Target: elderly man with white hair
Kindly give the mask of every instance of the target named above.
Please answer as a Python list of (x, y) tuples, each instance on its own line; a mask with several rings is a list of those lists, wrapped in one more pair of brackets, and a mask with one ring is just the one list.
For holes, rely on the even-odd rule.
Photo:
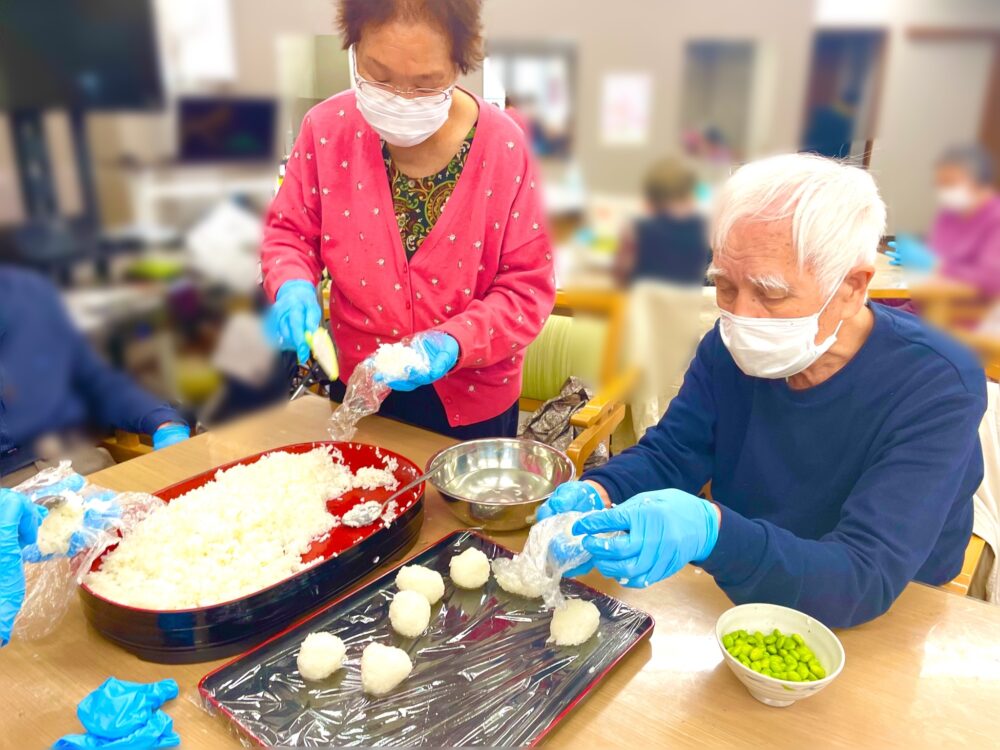
[[(577, 481), (561, 486), (540, 510), (539, 518), (570, 510), (595, 511), (573, 525), (594, 560), (575, 574), (594, 568), (627, 586), (644, 587), (669, 577), (690, 562), (700, 565), (735, 602), (763, 601), (798, 608), (833, 626), (852, 626), (883, 614), (911, 579), (941, 585), (959, 573), (972, 528), (972, 497), (984, 474), (977, 429), (986, 407), (984, 372), (970, 353), (906, 313), (868, 302), (867, 291), (887, 214), (872, 177), (862, 170), (812, 155), (783, 155), (748, 164), (733, 175), (719, 196), (713, 231), (714, 260), (709, 272), (716, 283), (721, 320), (702, 340), (681, 389), (660, 422), (638, 444)], [(697, 496), (710, 481), (711, 501)]]

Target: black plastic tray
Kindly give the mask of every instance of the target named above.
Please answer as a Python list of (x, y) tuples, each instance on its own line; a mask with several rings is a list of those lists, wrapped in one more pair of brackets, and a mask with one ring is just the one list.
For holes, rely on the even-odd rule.
[[(653, 630), (653, 618), (574, 580), (562, 582), (564, 595), (589, 599), (600, 609), (602, 620), (598, 633), (581, 647), (561, 648), (547, 643), (551, 613), (541, 602), (508, 595), (492, 580), (479, 591), (456, 590), (447, 577), (450, 556), (472, 546), (492, 557), (511, 555), (510, 551), (475, 533), (466, 531), (451, 534), (407, 562), (434, 568), (445, 576), (446, 594), (432, 609), (431, 628), (417, 640), (396, 636), (388, 623), (388, 605), (395, 591), (394, 580), (397, 567), (203, 678), (198, 688), (207, 709), (225, 718), (240, 736), (262, 746), (320, 747), (357, 746), (519, 746), (535, 744), (570, 712), (624, 656)], [(406, 649), (415, 665), (412, 673), (393, 693), (376, 699), (363, 694), (360, 683), (360, 655), (371, 640)], [(348, 650), (344, 668), (324, 682), (306, 682), (298, 675), (296, 659), (301, 641), (313, 631), (330, 631), (342, 637)]]

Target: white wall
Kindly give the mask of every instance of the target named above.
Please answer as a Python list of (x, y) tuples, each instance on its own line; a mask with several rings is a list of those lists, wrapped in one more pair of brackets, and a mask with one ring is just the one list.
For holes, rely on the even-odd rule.
[(974, 141), (978, 137), (989, 64), (984, 43), (940, 42), (915, 40), (908, 37), (907, 30), (913, 27), (931, 27), (963, 29), (1000, 29), (1000, 1), (990, 0), (888, 0), (888, 57), (871, 167), (889, 208), (888, 233), (923, 233), (928, 229), (934, 213), (932, 178), (934, 161), (943, 149), (955, 143)]
[[(767, 66), (755, 78), (755, 94), (771, 104), (766, 111), (755, 107), (751, 113), (751, 147), (759, 153), (796, 147), (800, 132), (811, 50), (814, 9), (813, 0), (714, 0), (705, 3), (682, 0), (564, 0), (486, 0), (485, 23), (488, 38), (506, 41), (570, 41), (577, 49), (576, 109), (577, 113), (576, 147), (589, 185), (603, 192), (636, 192), (641, 176), (654, 157), (679, 150), (681, 93), (685, 44), (692, 40), (728, 39), (749, 40), (766, 49)], [(604, 72), (648, 71), (654, 76), (653, 142), (646, 147), (608, 147), (600, 139), (600, 91)]]

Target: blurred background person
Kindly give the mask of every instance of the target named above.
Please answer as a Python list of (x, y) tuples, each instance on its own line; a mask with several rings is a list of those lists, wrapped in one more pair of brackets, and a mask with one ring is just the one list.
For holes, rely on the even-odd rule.
[(650, 168), (643, 182), (643, 192), (646, 204), (646, 213), (624, 232), (616, 258), (616, 271), (620, 283), (627, 285), (639, 280), (667, 282), (682, 285), (704, 285), (706, 271), (711, 259), (705, 220), (697, 208), (695, 197), (697, 177), (680, 159), (670, 157), (659, 161)]
[(95, 446), (92, 434), (96, 428), (117, 428), (152, 436), (154, 448), (159, 449), (187, 439), (191, 431), (178, 411), (147, 393), (124, 374), (113, 369), (98, 357), (67, 317), (54, 287), (39, 275), (0, 264), (0, 486), (12, 487), (61, 459), (70, 459), (77, 474), (88, 474), (115, 463), (106, 449)]
[(837, 97), (833, 102), (820, 104), (812, 110), (807, 126), (802, 150), (833, 158), (845, 158), (850, 156), (857, 112), (858, 96), (853, 92), (847, 92)]

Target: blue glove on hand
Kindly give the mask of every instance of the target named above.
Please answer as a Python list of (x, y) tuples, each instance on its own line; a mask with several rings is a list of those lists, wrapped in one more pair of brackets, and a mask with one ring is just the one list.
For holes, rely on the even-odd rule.
[(53, 746), (57, 750), (68, 750), (84, 748), (103, 748), (111, 750), (139, 750), (177, 746), (180, 742), (179, 736), (174, 732), (171, 718), (159, 709), (165, 702), (176, 697), (179, 692), (177, 683), (171, 679), (149, 684), (126, 682), (113, 677), (107, 679), (100, 687), (83, 699), (78, 706), (77, 715), (88, 734), (66, 735)]
[(153, 434), (153, 446), (154, 450), (159, 450), (184, 441), (190, 437), (190, 429), (187, 425), (178, 423), (168, 423), (159, 427)]
[(0, 648), (9, 642), (14, 623), (24, 601), (25, 585), (21, 551), (22, 547), (36, 542), (38, 528), (46, 513), (45, 509), (33, 504), (26, 495), (6, 489), (0, 488)]
[(306, 338), (306, 332), (311, 333), (319, 327), (322, 319), (322, 312), (318, 302), (316, 288), (311, 282), (304, 280), (290, 280), (281, 285), (277, 293), (275, 302), (269, 310), (265, 319), (265, 334), (281, 351), (295, 351), (300, 364), (305, 365), (310, 356), (310, 347)]
[(933, 252), (923, 243), (911, 235), (898, 235), (897, 239), (888, 243), (893, 250), (886, 253), (891, 265), (909, 268), (920, 271), (932, 271), (936, 263), (936, 258)]
[[(595, 567), (604, 575), (630, 587), (642, 588), (673, 575), (689, 562), (702, 561), (710, 555), (718, 539), (719, 517), (717, 509), (707, 501), (676, 489), (666, 489), (639, 494), (611, 509), (589, 515), (576, 522), (572, 530), (573, 534), (584, 534), (583, 547), (592, 554)], [(612, 538), (601, 538), (593, 535), (617, 531), (628, 532)]]
[(536, 510), (536, 520), (540, 521), (557, 514), (572, 511), (586, 512), (596, 510), (600, 510), (605, 507), (603, 501), (595, 488), (586, 482), (582, 481), (574, 481), (565, 483), (557, 487), (553, 494)]
[(403, 378), (392, 380), (386, 379), (381, 372), (375, 374), (374, 379), (397, 391), (412, 391), (419, 387), (433, 383), (443, 377), (455, 366), (459, 356), (459, 346), (457, 340), (448, 334), (437, 331), (431, 331), (414, 336), (409, 345), (428, 360), (429, 366), (427, 370), (420, 371), (410, 368)]
[(107, 529), (121, 517), (121, 507), (113, 501), (116, 496), (115, 492), (108, 490), (88, 497), (80, 527), (70, 535), (68, 550), (64, 553), (55, 553), (43, 554), (36, 543), (30, 543), (22, 549), (23, 562), (32, 563), (44, 562), (62, 556), (72, 558), (81, 551), (93, 545), (97, 540), (99, 533)]

